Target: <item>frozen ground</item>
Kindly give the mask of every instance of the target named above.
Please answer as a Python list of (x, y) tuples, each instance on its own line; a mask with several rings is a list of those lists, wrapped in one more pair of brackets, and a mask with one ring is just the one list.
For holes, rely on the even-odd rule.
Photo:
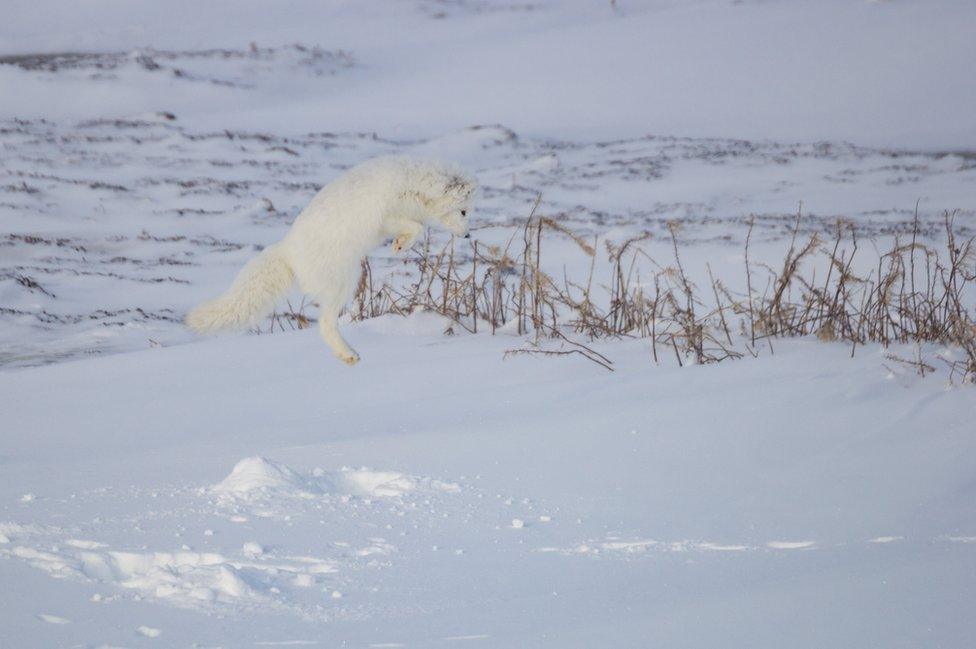
[[(397, 152), (455, 158), (483, 183), (472, 232), (479, 244), (504, 244), (541, 194), (540, 211), (586, 237), (618, 242), (647, 231), (646, 252), (667, 264), (671, 251), (665, 223), (678, 219), (684, 266), (702, 284), (706, 265), (733, 290), (741, 289), (746, 222), (754, 215), (753, 262), (779, 264), (800, 202), (802, 232), (830, 232), (839, 217), (853, 224), (869, 268), (873, 252), (909, 231), (917, 203), (924, 245), (942, 245), (942, 214), (955, 209), (959, 233), (976, 234), (972, 8), (967, 2), (663, 2), (423, 2), (281, 4), (273, 21), (251, 2), (148, 5), (104, 1), (11, 3), (0, 42), (0, 647), (750, 647), (968, 647), (976, 630), (970, 612), (976, 568), (976, 405), (971, 386), (948, 386), (944, 368), (923, 380), (885, 357), (882, 349), (782, 340), (755, 359), (681, 368), (669, 357), (654, 365), (646, 340), (601, 341), (594, 346), (614, 362), (613, 374), (579, 357), (504, 356), (525, 343), (514, 335), (442, 335), (449, 324), (430, 313), (344, 325), (364, 361), (353, 369), (337, 364), (312, 331), (195, 339), (179, 324), (188, 307), (220, 290), (255, 250), (276, 240), (319, 186), (364, 157)], [(586, 273), (590, 260), (563, 236), (543, 243), (551, 272)], [(384, 248), (371, 259), (376, 273), (406, 273), (409, 268)]]

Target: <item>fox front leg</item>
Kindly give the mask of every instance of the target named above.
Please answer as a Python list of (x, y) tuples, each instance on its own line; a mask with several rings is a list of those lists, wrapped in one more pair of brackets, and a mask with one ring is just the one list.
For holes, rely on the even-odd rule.
[(396, 254), (411, 247), (416, 239), (422, 231), (423, 227), (422, 225), (413, 221), (404, 221), (399, 229), (399, 233), (394, 239), (392, 245), (392, 251)]

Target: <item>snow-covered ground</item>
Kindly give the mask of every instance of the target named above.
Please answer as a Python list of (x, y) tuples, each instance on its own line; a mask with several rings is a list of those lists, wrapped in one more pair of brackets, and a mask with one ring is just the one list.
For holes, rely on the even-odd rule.
[[(882, 249), (910, 230), (917, 206), (923, 245), (942, 246), (942, 214), (954, 210), (959, 234), (976, 234), (974, 6), (958, 1), (765, 0), (498, 2), (471, 0), (292, 3), (193, 3), (65, 2), (8, 2), (0, 31), (0, 642), (5, 647), (824, 647), (969, 647), (976, 632), (970, 613), (976, 567), (976, 402), (972, 386), (949, 385), (944, 367), (922, 379), (875, 347), (780, 339), (756, 358), (683, 368), (666, 355), (655, 365), (647, 340), (601, 340), (591, 344), (614, 363), (612, 373), (580, 357), (506, 356), (526, 343), (513, 333), (467, 335), (431, 312), (342, 325), (364, 360), (352, 369), (337, 363), (312, 330), (196, 339), (179, 324), (188, 308), (222, 289), (254, 251), (276, 240), (320, 185), (360, 160), (386, 152), (457, 159), (483, 184), (472, 220), (478, 244), (504, 246), (540, 196), (539, 212), (601, 245), (649, 232), (641, 248), (665, 265), (672, 254), (666, 223), (678, 220), (683, 267), (703, 287), (708, 268), (732, 290), (742, 290), (746, 224), (754, 216), (753, 264), (780, 264), (798, 209), (802, 233), (830, 232), (839, 218), (852, 224), (869, 269)], [(585, 275), (591, 262), (572, 241), (553, 232), (544, 242), (545, 264), (554, 274)], [(385, 248), (371, 259), (378, 276), (408, 270)]]
[(277, 74), (256, 83), (260, 91), (244, 94), (226, 86), (186, 88), (155, 94), (109, 82), (90, 84), (65, 79), (56, 84), (11, 70), (0, 71), (6, 92), (0, 113), (98, 117), (160, 109), (161, 103), (209, 128), (272, 129), (276, 131), (373, 130), (392, 136), (435, 135), (474, 124), (501, 122), (516, 130), (559, 137), (616, 138), (647, 134), (789, 140), (845, 139), (868, 145), (940, 149), (973, 148), (976, 128), (971, 117), (976, 94), (971, 75), (976, 49), (972, 36), (976, 8), (970, 0), (617, 0), (554, 0), (284, 0), (271, 7), (255, 0), (139, 2), (128, 0), (6, 0), (0, 31), (0, 53), (127, 51), (149, 47), (172, 50), (241, 49), (304, 43), (347, 52), (357, 72), (301, 78)]
[[(889, 379), (878, 354), (810, 341), (781, 345), (774, 357), (687, 368), (650, 366), (646, 345), (634, 341), (600, 347), (618, 362), (612, 374), (582, 359), (501, 358), (512, 339), (477, 335), (444, 337), (437, 319), (415, 316), (406, 322), (382, 319), (350, 328), (350, 339), (365, 355), (353, 372), (335, 362), (312, 331), (222, 339), (0, 374), (0, 392), (13, 409), (4, 416), (1, 590), (6, 646), (260, 646), (301, 642), (314, 646), (687, 647), (967, 646), (973, 630), (969, 613), (976, 556), (972, 479), (976, 402), (968, 389), (946, 390), (942, 381), (911, 376)], [(139, 635), (141, 625), (162, 631), (154, 644)], [(48, 624), (41, 614), (66, 619), (66, 624)]]

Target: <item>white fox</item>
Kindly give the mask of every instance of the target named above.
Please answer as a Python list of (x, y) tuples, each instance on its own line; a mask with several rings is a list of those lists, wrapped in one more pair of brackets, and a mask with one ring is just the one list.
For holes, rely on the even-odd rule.
[(339, 359), (350, 365), (359, 361), (359, 356), (342, 337), (338, 329), (338, 316), (350, 298), (358, 279), (361, 261), (369, 252), (388, 238), (393, 237), (392, 250), (397, 253), (411, 246), (426, 224), (439, 225), (458, 236), (469, 236), (467, 212), (476, 183), (453, 165), (427, 160), (396, 156), (372, 159), (351, 169), (324, 187), (300, 213), (289, 231), (281, 241), (266, 248), (240, 271), (230, 288), (222, 295), (195, 308), (186, 317), (187, 326), (198, 332), (245, 328), (254, 324), (271, 311), (277, 299), (297, 281), (301, 290), (317, 299), (321, 308), (318, 322), (321, 336)]

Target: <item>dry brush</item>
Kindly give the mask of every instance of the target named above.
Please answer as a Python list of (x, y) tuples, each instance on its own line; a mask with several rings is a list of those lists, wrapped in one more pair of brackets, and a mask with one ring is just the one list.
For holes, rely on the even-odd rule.
[[(523, 338), (527, 345), (508, 354), (581, 355), (611, 371), (614, 364), (588, 344), (603, 338), (636, 337), (648, 340), (652, 359), (657, 362), (663, 354), (673, 355), (679, 363), (712, 363), (772, 350), (776, 338), (813, 336), (822, 341), (847, 343), (853, 352), (863, 344), (937, 343), (955, 351), (939, 357), (948, 367), (950, 379), (972, 382), (976, 379), (976, 326), (971, 309), (976, 279), (976, 245), (973, 238), (960, 239), (952, 212), (944, 215), (945, 242), (940, 248), (920, 241), (917, 213), (910, 239), (895, 238), (889, 250), (878, 252), (876, 266), (869, 272), (855, 272), (855, 261), (865, 257), (854, 225), (839, 220), (830, 240), (815, 234), (800, 241), (801, 214), (797, 213), (788, 250), (777, 268), (752, 259), (752, 222), (745, 240), (744, 260), (745, 291), (733, 291), (707, 267), (708, 285), (698, 286), (690, 278), (682, 258), (678, 222), (669, 223), (670, 260), (660, 264), (640, 246), (653, 235), (644, 234), (619, 243), (602, 241), (610, 275), (598, 279), (595, 274), (599, 240), (588, 241), (549, 217), (538, 215), (538, 200), (522, 226), (514, 230), (504, 246), (452, 240), (437, 248), (428, 236), (410, 252), (404, 269), (378, 278), (367, 259), (349, 313), (354, 321), (427, 309), (452, 321), (446, 333), (512, 332)], [(544, 268), (543, 246), (553, 235), (569, 239), (589, 261), (589, 273), (579, 277), (555, 276)], [(309, 324), (302, 305), (273, 315), (269, 329), (301, 328)], [(915, 360), (889, 356), (925, 374), (931, 367), (918, 356)], [(821, 279), (806, 268), (827, 267)]]

